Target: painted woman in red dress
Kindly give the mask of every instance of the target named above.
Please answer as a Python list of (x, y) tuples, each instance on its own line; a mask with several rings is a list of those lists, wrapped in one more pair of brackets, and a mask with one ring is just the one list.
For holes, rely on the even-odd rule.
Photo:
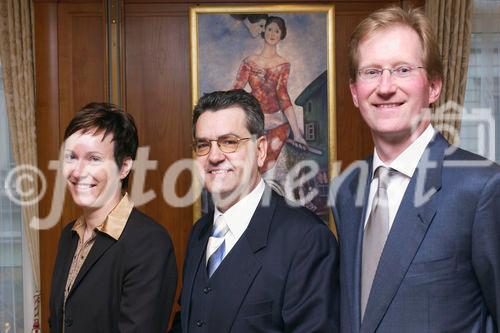
[(276, 52), (278, 43), (286, 37), (286, 27), (283, 19), (272, 15), (266, 20), (265, 29), (262, 35), (264, 42), (264, 46), (260, 54), (251, 55), (242, 60), (233, 88), (237, 89), (244, 88), (248, 82), (252, 94), (258, 99), (265, 117), (265, 126), (268, 143), (267, 158), (260, 172), (265, 172), (274, 166), (291, 130), (293, 134), (294, 146), (306, 150), (308, 146), (299, 128), (294, 109), (287, 90), (287, 84), (290, 71), (290, 63)]

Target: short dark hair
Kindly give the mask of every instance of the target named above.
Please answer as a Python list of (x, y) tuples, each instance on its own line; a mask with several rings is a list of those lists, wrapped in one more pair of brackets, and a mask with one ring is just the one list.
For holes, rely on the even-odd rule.
[(268, 14), (250, 14), (246, 16), (248, 17), (247, 18), (250, 23), (255, 23), (261, 20), (267, 20), (268, 16)]
[[(282, 40), (286, 37), (287, 33), (286, 25), (284, 19), (280, 17), (276, 16), (269, 16), (267, 19), (265, 24), (265, 28), (272, 23), (276, 23), (278, 26), (281, 32), (280, 36), (280, 40)], [(261, 33), (261, 37), (264, 38), (265, 38), (265, 31)]]
[(260, 20), (265, 20), (268, 18), (268, 14), (261, 14), (258, 13), (254, 14), (231, 14), (231, 17), (239, 21), (242, 21), (246, 19), (251, 23), (255, 23), (259, 21)]
[[(129, 157), (135, 159), (138, 146), (138, 138), (137, 129), (133, 117), (117, 106), (109, 103), (102, 103), (92, 102), (80, 109), (75, 115), (65, 130), (64, 137), (64, 141), (73, 134), (81, 130), (84, 133), (93, 132), (93, 134), (104, 132), (103, 138), (110, 134), (113, 136), (112, 140), (114, 143), (114, 158), (118, 168), (121, 168), (124, 160)], [(122, 190), (128, 186), (128, 175), (122, 181)]]
[(260, 137), (264, 134), (264, 116), (259, 103), (257, 99), (251, 94), (242, 89), (234, 89), (236, 90), (222, 91), (216, 91), (204, 94), (198, 101), (193, 111), (193, 117), (192, 126), (193, 138), (195, 138), (196, 124), (199, 118), (204, 112), (209, 111), (213, 112), (235, 106), (241, 107), (245, 113), (246, 119), (246, 125), (250, 134)]

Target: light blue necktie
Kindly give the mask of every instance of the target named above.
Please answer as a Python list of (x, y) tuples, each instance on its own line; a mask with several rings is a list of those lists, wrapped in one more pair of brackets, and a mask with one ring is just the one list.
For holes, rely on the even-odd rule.
[(209, 279), (219, 266), (224, 258), (225, 252), (225, 240), (224, 238), (229, 229), (222, 215), (220, 215), (214, 223), (213, 230), (212, 234), (209, 240), (207, 247), (207, 257), (209, 258), (207, 264), (207, 268)]

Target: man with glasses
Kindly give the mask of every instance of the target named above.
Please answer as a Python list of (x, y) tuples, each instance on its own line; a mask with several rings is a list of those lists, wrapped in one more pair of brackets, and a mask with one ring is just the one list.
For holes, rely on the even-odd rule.
[(346, 171), (333, 186), (335, 202), (333, 209), (340, 240), (341, 332), (497, 332), (500, 311), (500, 166), (483, 158), (452, 146), (432, 127), (430, 105), (438, 100), (442, 88), (443, 72), (439, 51), (429, 21), (420, 10), (391, 7), (373, 13), (358, 25), (351, 37), (349, 53), (350, 85), (353, 101), (371, 131), (375, 149), (372, 157)]
[(257, 99), (243, 90), (212, 92), (201, 97), (193, 111), (193, 147), (196, 157), (196, 161), (206, 188), (211, 193), (215, 206), (215, 210), (202, 217), (195, 225), (191, 234), (184, 265), (183, 287), (180, 299), (182, 313), (175, 318), (173, 332), (210, 332), (216, 333), (273, 332), (338, 332), (339, 322), (338, 256), (335, 238), (325, 224), (316, 216), (304, 208), (294, 207), (267, 187), (258, 171), (266, 159), (267, 143), (264, 133), (264, 117)]

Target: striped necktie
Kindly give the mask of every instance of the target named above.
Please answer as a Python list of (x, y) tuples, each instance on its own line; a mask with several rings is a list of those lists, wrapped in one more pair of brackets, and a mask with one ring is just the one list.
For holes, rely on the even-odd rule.
[(214, 222), (212, 234), (209, 239), (207, 246), (206, 257), (208, 258), (207, 265), (207, 270), (209, 278), (210, 278), (219, 266), (223, 259), (225, 255), (225, 240), (224, 238), (229, 229), (222, 214)]

